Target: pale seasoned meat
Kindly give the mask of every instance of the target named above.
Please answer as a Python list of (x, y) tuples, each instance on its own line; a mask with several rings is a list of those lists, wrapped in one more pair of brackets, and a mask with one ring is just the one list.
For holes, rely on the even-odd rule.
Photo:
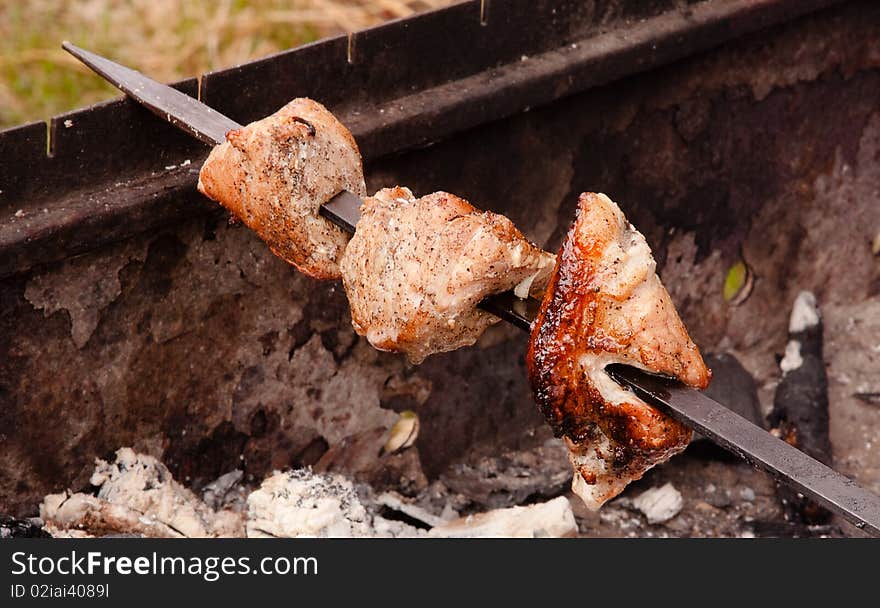
[(564, 437), (574, 469), (573, 491), (593, 510), (620, 493), (629, 482), (640, 478), (649, 468), (683, 450), (693, 436), (691, 430), (655, 409), (613, 381), (603, 368), (610, 363), (622, 363), (675, 377), (692, 387), (706, 388), (711, 376), (656, 273), (655, 263), (644, 237), (630, 225), (617, 205), (603, 194), (582, 193), (576, 219), (562, 247), (531, 334), (527, 363), (537, 403), (557, 435)]
[(350, 304), (354, 329), (378, 349), (406, 353), (411, 361), (418, 363), (432, 353), (447, 351), (473, 344), (488, 326), (499, 321), (497, 317), (478, 309), (477, 304), (488, 295), (516, 288), (521, 297), (544, 286), (555, 257), (531, 244), (506, 217), (476, 209), (466, 201), (452, 194), (440, 191), (417, 199), (407, 188), (385, 188), (363, 202), (357, 229), (341, 261), (343, 282)]
[(312, 277), (322, 279), (336, 279), (340, 277), (338, 262), (349, 240), (349, 234), (317, 214), (319, 207), (344, 189), (363, 197), (365, 190), (361, 156), (351, 133), (321, 104), (305, 97), (293, 100), (274, 114), (227, 134), (227, 141), (213, 149), (201, 170), (198, 189), (219, 202), (258, 234), (275, 254)]

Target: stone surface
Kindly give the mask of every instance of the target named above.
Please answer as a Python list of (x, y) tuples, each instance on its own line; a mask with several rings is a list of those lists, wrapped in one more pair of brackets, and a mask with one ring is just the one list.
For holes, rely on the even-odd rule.
[(880, 407), (859, 396), (880, 394), (880, 296), (875, 296), (863, 303), (833, 305), (823, 308), (825, 327), (825, 359), (828, 365), (829, 399), (831, 410), (831, 442), (834, 449), (834, 467), (846, 474), (857, 478), (875, 493), (880, 493)]

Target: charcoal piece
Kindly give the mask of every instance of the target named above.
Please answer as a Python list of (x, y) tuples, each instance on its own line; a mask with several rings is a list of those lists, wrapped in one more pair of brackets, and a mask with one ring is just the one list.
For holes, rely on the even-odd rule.
[[(823, 334), (821, 316), (814, 294), (802, 291), (796, 299), (791, 312), (786, 350), (780, 364), (782, 375), (775, 394), (773, 408), (768, 418), (768, 425), (774, 434), (825, 464), (831, 466), (832, 455), (829, 431), (828, 384), (823, 355)], [(786, 518), (794, 523), (821, 524), (829, 521), (831, 515), (828, 511), (786, 487), (778, 486), (778, 494), (782, 502)]]
[(829, 525), (810, 525), (800, 522), (769, 520), (756, 520), (748, 525), (755, 537), (762, 538), (809, 538), (826, 537), (839, 538), (845, 536), (839, 528)]
[(0, 515), (0, 539), (9, 538), (47, 538), (51, 536), (42, 528), (42, 523), (39, 519), (31, 518), (26, 518), (20, 519), (4, 515)]

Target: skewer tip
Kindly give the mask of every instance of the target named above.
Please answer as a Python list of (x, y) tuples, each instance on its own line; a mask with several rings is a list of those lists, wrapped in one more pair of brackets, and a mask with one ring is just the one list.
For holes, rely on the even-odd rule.
[(88, 52), (67, 40), (63, 40), (61, 45), (62, 49), (63, 49), (81, 61), (85, 61), (85, 56)]

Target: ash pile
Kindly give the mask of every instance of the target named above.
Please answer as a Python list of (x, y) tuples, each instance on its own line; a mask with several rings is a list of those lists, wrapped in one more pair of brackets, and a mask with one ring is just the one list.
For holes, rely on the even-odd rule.
[(564, 496), (531, 505), (499, 509), (461, 517), (447, 496), (439, 513), (436, 508), (442, 498), (436, 493), (432, 504), (427, 494), (418, 502), (389, 491), (377, 494), (366, 484), (356, 484), (336, 473), (317, 473), (307, 468), (273, 473), (252, 490), (242, 483), (242, 472), (238, 470), (226, 474), (204, 488), (199, 496), (173, 479), (167, 468), (154, 458), (122, 447), (111, 461), (98, 460), (90, 481), (91, 492), (65, 492), (46, 496), (40, 507), (40, 518), (26, 526), (19, 522), (10, 535), (49, 535), (56, 537), (130, 536), (186, 538), (209, 537), (287, 538), (302, 537), (553, 537), (576, 536), (578, 529), (570, 503)]

